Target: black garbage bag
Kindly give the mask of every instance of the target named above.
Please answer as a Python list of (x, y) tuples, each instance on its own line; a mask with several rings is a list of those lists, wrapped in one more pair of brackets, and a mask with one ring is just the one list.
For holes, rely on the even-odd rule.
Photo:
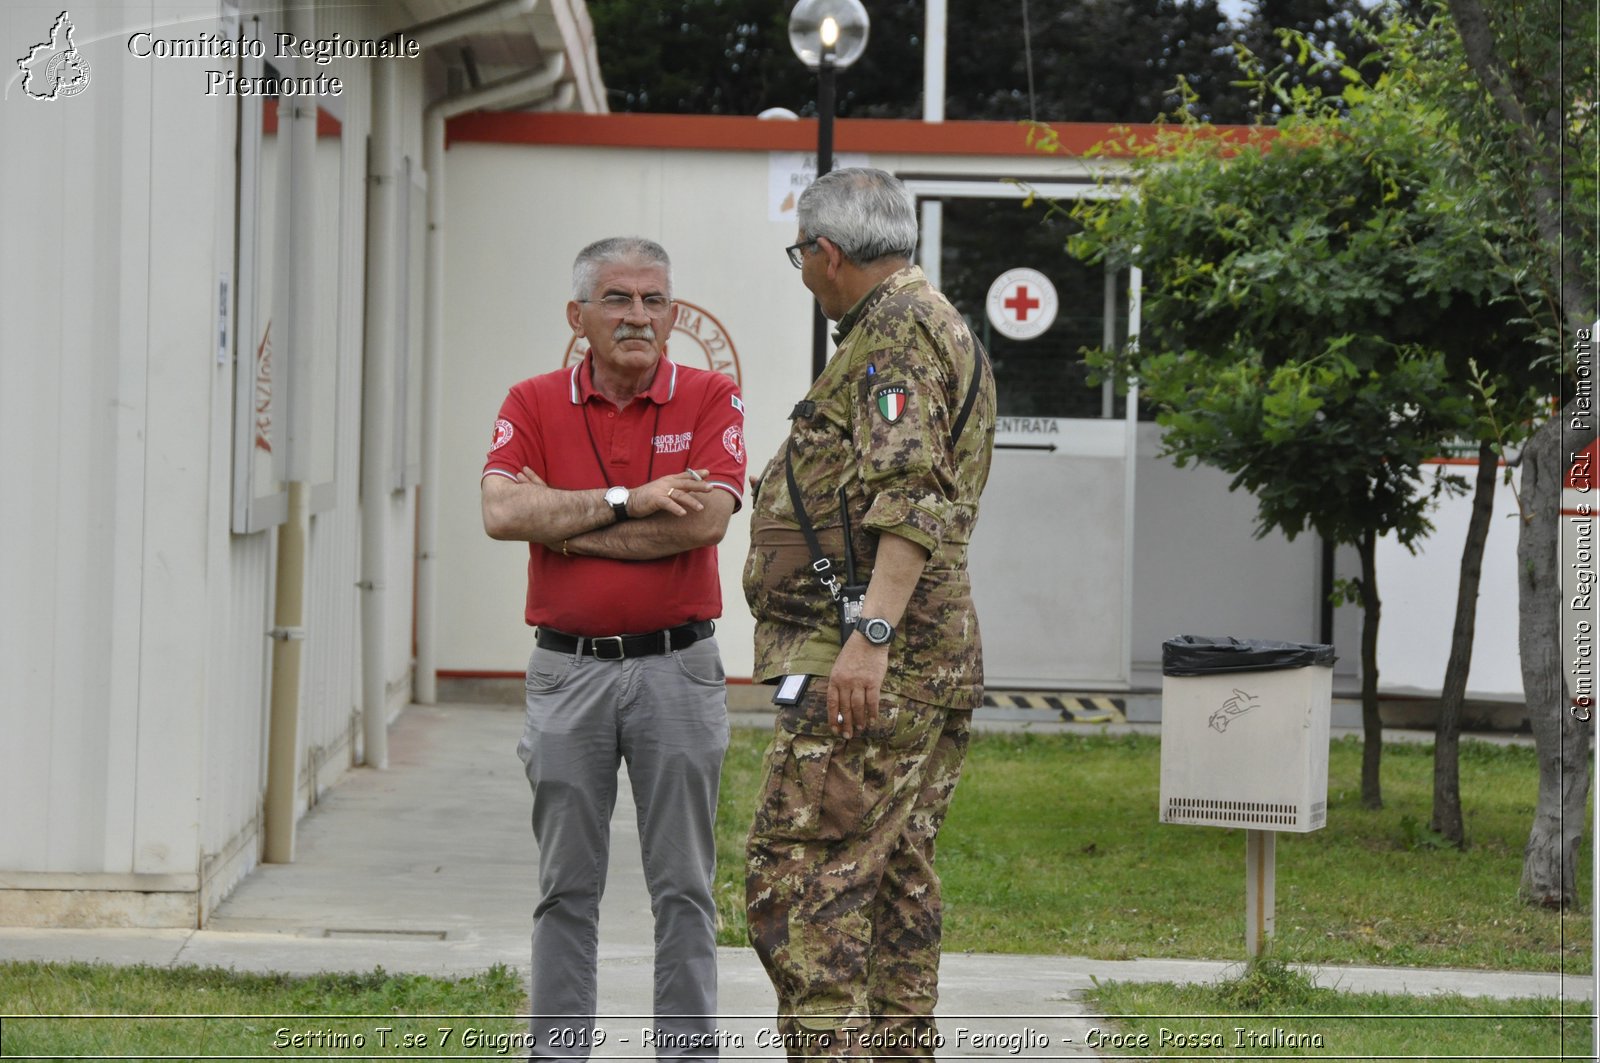
[(1162, 675), (1179, 677), (1244, 672), (1281, 670), (1312, 666), (1331, 667), (1336, 659), (1333, 646), (1324, 644), (1305, 644), (1268, 640), (1239, 639), (1231, 636), (1215, 637), (1185, 635), (1166, 640), (1162, 648)]

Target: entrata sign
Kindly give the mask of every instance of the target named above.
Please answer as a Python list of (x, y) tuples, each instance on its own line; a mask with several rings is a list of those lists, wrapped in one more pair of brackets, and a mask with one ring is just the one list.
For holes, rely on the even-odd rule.
[(1026, 268), (1008, 270), (993, 282), (987, 295), (987, 316), (992, 325), (1005, 336), (1019, 340), (1033, 339), (1047, 331), (1057, 315), (1058, 299), (1054, 284), (1040, 272)]

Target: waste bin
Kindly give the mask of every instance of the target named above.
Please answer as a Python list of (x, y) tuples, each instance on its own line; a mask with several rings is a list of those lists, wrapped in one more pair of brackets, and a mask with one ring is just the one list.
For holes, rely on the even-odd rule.
[(1164, 641), (1161, 721), (1160, 822), (1245, 828), (1250, 830), (1310, 832), (1326, 823), (1327, 768), (1333, 648), (1327, 645), (1191, 636)]

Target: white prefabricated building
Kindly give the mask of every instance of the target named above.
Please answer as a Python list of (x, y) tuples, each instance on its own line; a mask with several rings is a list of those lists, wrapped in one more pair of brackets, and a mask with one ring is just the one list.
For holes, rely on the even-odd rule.
[[(225, 0), (0, 5), (0, 37), (10, 70), (0, 108), (0, 234), (8, 245), (0, 267), (0, 591), (0, 921), (10, 924), (196, 926), (260, 859), (292, 860), (294, 823), (352, 763), (382, 764), (387, 723), (411, 701), (417, 512), (422, 449), (427, 133), (460, 108), (484, 104), (600, 109), (605, 106), (587, 11), (581, 0), (322, 2), (279, 7)], [(449, 71), (472, 53), (477, 80)]]

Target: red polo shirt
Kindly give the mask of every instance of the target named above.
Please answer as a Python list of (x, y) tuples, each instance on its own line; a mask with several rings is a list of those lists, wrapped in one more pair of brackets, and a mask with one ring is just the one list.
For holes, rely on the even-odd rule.
[[(735, 383), (723, 374), (680, 366), (662, 357), (650, 390), (621, 411), (593, 388), (589, 357), (578, 365), (525, 380), (512, 387), (497, 419), (483, 474), (514, 477), (526, 465), (554, 489), (575, 490), (622, 486), (635, 488), (660, 477), (690, 469), (709, 469), (708, 482), (733, 495), (738, 509), (745, 480), (744, 414)], [(715, 546), (708, 546), (657, 560), (630, 561), (568, 556), (531, 542), (525, 622), (585, 636), (641, 633), (721, 616), (721, 596)]]

